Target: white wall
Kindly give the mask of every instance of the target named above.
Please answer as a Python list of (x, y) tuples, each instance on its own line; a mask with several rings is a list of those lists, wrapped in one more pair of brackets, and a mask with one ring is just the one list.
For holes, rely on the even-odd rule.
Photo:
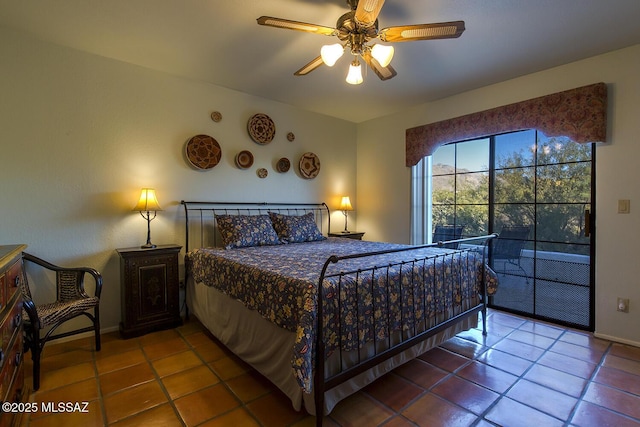
[[(519, 78), (418, 106), (400, 113), (360, 124), (358, 128), (357, 201), (359, 209), (358, 226), (370, 239), (408, 243), (410, 238), (410, 169), (405, 166), (405, 129), (544, 95), (599, 82), (608, 84), (609, 101), (608, 114), (608, 142), (596, 148), (596, 335), (640, 346), (640, 264), (637, 260), (637, 249), (640, 230), (640, 169), (637, 165), (640, 154), (640, 44), (632, 47)], [(626, 314), (615, 311), (617, 296), (630, 298), (630, 312)], [(626, 215), (617, 214), (617, 199), (631, 199), (631, 213)]]
[[(356, 128), (354, 124), (208, 84), (186, 80), (124, 63), (37, 41), (11, 31), (0, 29), (0, 138), (1, 144), (0, 189), (0, 244), (26, 243), (30, 252), (57, 264), (92, 266), (104, 274), (104, 283), (101, 314), (103, 330), (116, 329), (120, 319), (120, 285), (118, 248), (138, 246), (146, 241), (146, 223), (137, 212), (131, 212), (142, 187), (155, 187), (163, 210), (151, 224), (152, 240), (155, 244), (184, 243), (180, 200), (267, 201), (327, 202), (332, 209), (338, 206), (340, 195), (347, 194), (355, 199)], [(200, 133), (212, 135), (222, 147), (223, 157), (221, 163), (207, 171), (195, 170), (185, 162), (184, 147), (189, 138)], [(268, 114), (276, 122), (275, 140), (267, 145), (257, 145), (247, 134), (247, 120), (257, 112)], [(321, 162), (321, 171), (315, 180), (302, 179), (297, 171), (298, 158), (306, 151), (316, 152)], [(234, 166), (234, 155), (245, 148), (256, 156), (252, 170), (240, 170)], [(279, 157), (289, 157), (293, 166), (287, 174), (278, 174), (273, 167)], [(255, 171), (264, 166), (269, 172), (267, 179), (259, 179)], [(218, 123), (212, 122), (211, 111), (220, 111), (224, 118)], [(41, 301), (50, 295), (38, 289), (34, 298)], [(343, 216), (336, 211), (334, 228), (339, 229)], [(292, 143), (286, 139), (287, 131), (297, 136)], [(349, 219), (355, 227), (354, 212)]]

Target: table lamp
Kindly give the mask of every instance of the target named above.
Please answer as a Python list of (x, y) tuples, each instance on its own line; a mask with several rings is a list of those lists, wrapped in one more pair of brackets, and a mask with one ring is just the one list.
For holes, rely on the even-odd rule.
[(345, 217), (345, 226), (344, 231), (341, 232), (343, 233), (349, 233), (348, 228), (347, 230), (348, 211), (354, 210), (353, 209), (350, 200), (349, 196), (343, 196), (341, 200), (340, 206), (339, 208), (343, 213)]
[[(147, 220), (147, 240), (146, 244), (141, 246), (141, 248), (154, 248), (157, 246), (151, 243), (150, 234), (150, 221), (156, 218), (157, 211), (162, 211), (162, 208), (160, 207), (156, 196), (155, 189), (149, 188), (143, 188), (138, 202), (132, 210), (140, 212), (141, 216)], [(153, 217), (151, 217), (151, 212), (153, 212)]]

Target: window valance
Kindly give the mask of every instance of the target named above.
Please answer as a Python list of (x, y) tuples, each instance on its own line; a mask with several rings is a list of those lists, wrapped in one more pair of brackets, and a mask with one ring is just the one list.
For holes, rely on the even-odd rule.
[(529, 129), (536, 129), (548, 136), (566, 136), (579, 143), (606, 142), (606, 133), (607, 87), (604, 82), (590, 85), (487, 110), (451, 119), (412, 128), (406, 130), (406, 166), (412, 167), (422, 158), (433, 153), (438, 146), (446, 143), (476, 138), (507, 132)]

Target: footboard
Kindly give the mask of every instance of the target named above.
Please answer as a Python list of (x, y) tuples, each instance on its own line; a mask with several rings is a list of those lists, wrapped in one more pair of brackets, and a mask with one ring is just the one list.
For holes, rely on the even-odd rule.
[[(486, 334), (486, 306), (488, 293), (496, 290), (495, 276), (486, 265), (489, 241), (498, 235), (455, 240), (460, 249), (433, 251), (443, 243), (368, 253), (330, 257), (323, 266), (318, 287), (315, 351), (314, 397), (318, 425), (322, 425), (322, 411), (325, 392), (410, 348), (458, 322), (482, 312), (483, 334)], [(339, 367), (327, 370), (325, 364), (328, 355), (338, 353)], [(357, 353), (354, 361), (353, 351)]]

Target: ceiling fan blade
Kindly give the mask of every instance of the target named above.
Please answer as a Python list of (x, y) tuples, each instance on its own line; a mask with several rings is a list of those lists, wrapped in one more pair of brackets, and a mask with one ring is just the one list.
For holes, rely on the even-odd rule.
[(400, 42), (420, 40), (427, 40), (451, 38), (457, 38), (465, 31), (465, 25), (464, 21), (454, 21), (452, 22), (399, 26), (384, 28), (378, 32), (378, 36), (382, 41), (391, 42)]
[(302, 76), (307, 74), (324, 64), (324, 63), (321, 56), (318, 56), (294, 73), (295, 76)]
[(357, 23), (363, 26), (367, 27), (373, 25), (377, 19), (380, 12), (383, 6), (385, 0), (359, 0), (355, 13), (355, 18)]
[(278, 28), (288, 29), (301, 31), (324, 35), (332, 36), (337, 34), (337, 30), (334, 28), (302, 22), (289, 20), (267, 16), (262, 16), (257, 19), (257, 23), (260, 25), (270, 26)]
[(383, 67), (380, 64), (371, 54), (368, 50), (362, 54), (364, 60), (380, 79), (384, 81), (396, 77), (397, 73), (394, 68), (390, 65)]

